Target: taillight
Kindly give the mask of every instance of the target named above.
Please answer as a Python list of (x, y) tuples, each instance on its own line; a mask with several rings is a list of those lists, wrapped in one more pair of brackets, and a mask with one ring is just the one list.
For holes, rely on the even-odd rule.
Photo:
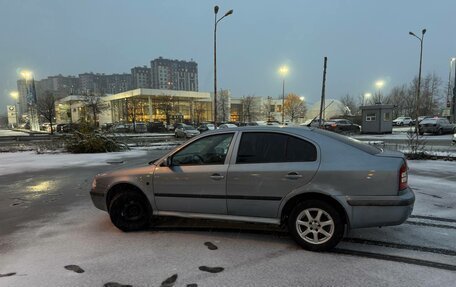
[(399, 174), (399, 190), (401, 191), (407, 188), (408, 186), (408, 167), (406, 161), (404, 161), (404, 162), (400, 169)]

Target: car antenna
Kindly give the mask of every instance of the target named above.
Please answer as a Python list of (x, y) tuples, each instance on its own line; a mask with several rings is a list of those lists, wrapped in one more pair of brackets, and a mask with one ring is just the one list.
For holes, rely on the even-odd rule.
[[(313, 118), (309, 123), (308, 125), (307, 123), (307, 127), (311, 127), (311, 123), (319, 116), (319, 114)], [(323, 109), (322, 113), (335, 101), (333, 100)], [(321, 124), (321, 120), (320, 118), (320, 122)]]

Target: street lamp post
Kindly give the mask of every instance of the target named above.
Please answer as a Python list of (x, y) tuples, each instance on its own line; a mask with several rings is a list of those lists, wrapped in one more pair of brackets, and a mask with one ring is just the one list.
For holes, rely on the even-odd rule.
[(217, 69), (216, 44), (216, 40), (217, 24), (224, 18), (232, 14), (233, 14), (233, 10), (230, 10), (224, 14), (224, 16), (217, 20), (217, 14), (219, 10), (219, 6), (214, 6), (214, 115), (214, 124), (216, 127), (217, 123)]
[(288, 67), (286, 66), (282, 66), (279, 68), (279, 72), (282, 76), (282, 125), (284, 125), (284, 115), (285, 105), (284, 107), (285, 99), (285, 76), (287, 75), (288, 71)]
[(18, 113), (18, 106), (19, 92), (17, 91), (12, 91), (11, 90), (10, 95), (14, 100), (14, 112), (15, 124), (17, 125), (19, 124)]
[(452, 110), (452, 101), (450, 101), (451, 93), (451, 83), (452, 65), (453, 63), (456, 59), (454, 57), (450, 59), (449, 70), (449, 74), (448, 87), (446, 103), (448, 109), (449, 107), (450, 111), (450, 120), (453, 120), (454, 116)]
[(422, 60), (423, 45), (424, 37), (425, 32), (426, 34), (426, 29), (422, 29), (422, 33), (420, 38), (415, 34), (413, 32), (409, 32), (409, 35), (416, 37), (420, 42), (420, 60), (419, 67), (418, 84), (416, 97), (416, 101), (415, 130), (416, 136), (418, 139), (419, 131), (418, 117), (419, 115), (419, 102), (420, 94), (421, 80)]

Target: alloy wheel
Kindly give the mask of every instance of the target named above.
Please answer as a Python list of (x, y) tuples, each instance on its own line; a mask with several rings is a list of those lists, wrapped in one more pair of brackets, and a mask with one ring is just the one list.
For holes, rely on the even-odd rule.
[(334, 234), (335, 226), (333, 218), (326, 211), (319, 208), (309, 208), (304, 210), (296, 217), (296, 229), (301, 238), (305, 241), (311, 244), (322, 244), (326, 242), (332, 238)]

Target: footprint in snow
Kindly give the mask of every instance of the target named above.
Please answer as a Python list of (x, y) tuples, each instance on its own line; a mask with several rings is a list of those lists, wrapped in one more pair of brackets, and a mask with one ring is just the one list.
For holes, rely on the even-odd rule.
[(170, 287), (174, 286), (175, 283), (177, 279), (178, 275), (176, 274), (173, 275), (162, 282), (160, 286), (163, 287)]
[(106, 283), (102, 286), (107, 287), (132, 287), (132, 285), (126, 285), (115, 282), (110, 282)]
[(70, 271), (73, 271), (77, 273), (83, 273), (85, 272), (82, 268), (77, 265), (66, 265), (68, 266), (64, 266), (64, 268)]
[(223, 271), (225, 269), (222, 267), (213, 267), (201, 266), (200, 265), (199, 270), (211, 273), (218, 273)]
[(210, 242), (205, 242), (204, 245), (208, 247), (209, 250), (217, 250), (218, 248), (216, 245)]
[(12, 272), (10, 273), (0, 274), (0, 277), (7, 277), (11, 276), (16, 275), (16, 272)]

